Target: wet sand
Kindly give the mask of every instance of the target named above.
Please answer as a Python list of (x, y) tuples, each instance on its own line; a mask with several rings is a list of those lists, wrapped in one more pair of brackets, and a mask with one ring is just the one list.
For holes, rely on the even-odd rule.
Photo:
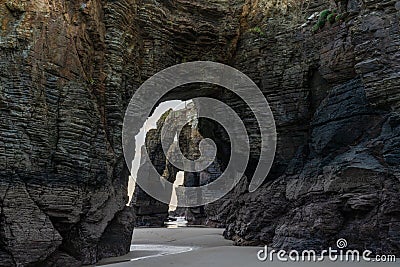
[[(180, 228), (173, 228), (169, 229), (165, 228), (138, 228), (134, 230), (132, 247), (131, 248), (132, 251), (125, 256), (105, 259), (100, 262), (97, 266), (138, 266), (133, 264), (133, 262), (141, 261), (142, 264), (144, 259), (158, 257), (164, 257), (168, 255), (175, 255), (182, 253), (192, 252), (200, 249), (217, 247), (232, 246), (232, 241), (226, 240), (222, 237), (223, 229), (219, 229), (199, 227), (184, 227)], [(112, 263), (123, 263), (122, 265), (118, 264), (109, 264)], [(147, 265), (139, 265), (143, 267)]]
[[(262, 248), (258, 247), (237, 247), (233, 246), (231, 241), (224, 239), (222, 235), (223, 229), (201, 228), (193, 228), (189, 227), (176, 229), (158, 228), (135, 229), (134, 233), (133, 244), (139, 248), (149, 248), (150, 250), (134, 251), (122, 257), (112, 258), (104, 260), (99, 264), (106, 264), (107, 267), (128, 267), (132, 266), (151, 267), (163, 267), (167, 266), (180, 267), (249, 267), (270, 266), (277, 267), (296, 266), (300, 267), (319, 266), (330, 266), (328, 267), (341, 266), (398, 266), (398, 263), (388, 263), (384, 264), (372, 263), (365, 263), (325, 262), (313, 263), (303, 262), (299, 263), (277, 262), (262, 262), (257, 259), (257, 252)], [(151, 248), (161, 249), (160, 251), (152, 250)], [(166, 248), (163, 254), (162, 248)]]

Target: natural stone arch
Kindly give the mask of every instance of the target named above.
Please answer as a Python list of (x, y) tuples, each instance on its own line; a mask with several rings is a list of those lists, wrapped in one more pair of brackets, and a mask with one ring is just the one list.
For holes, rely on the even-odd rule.
[[(157, 123), (157, 129), (152, 129), (147, 133), (145, 145), (142, 149), (147, 149), (151, 162), (146, 162), (146, 158), (143, 158), (137, 175), (141, 175), (146, 172), (151, 163), (163, 177), (171, 183), (175, 182), (177, 173), (182, 171), (168, 162), (162, 150), (161, 139), (161, 132), (166, 120), (181, 120), (186, 121), (196, 113), (194, 104), (192, 102), (192, 106), (176, 111), (169, 110), (163, 114)], [(139, 187), (137, 185), (131, 204), (135, 209), (136, 217), (136, 225), (141, 226), (162, 226), (168, 216), (169, 205), (156, 200), (150, 196)], [(187, 159), (194, 160), (200, 156), (199, 143), (203, 138), (199, 132), (197, 118), (196, 121), (186, 124), (181, 131), (180, 136), (176, 138), (182, 151)], [(209, 183), (218, 178), (222, 171), (222, 169), (216, 158), (214, 163), (205, 170), (201, 172), (197, 173), (184, 172), (184, 186), (195, 187)], [(204, 224), (206, 216), (203, 205), (202, 207), (188, 208), (186, 213), (191, 224)], [(173, 146), (169, 151), (173, 151)]]

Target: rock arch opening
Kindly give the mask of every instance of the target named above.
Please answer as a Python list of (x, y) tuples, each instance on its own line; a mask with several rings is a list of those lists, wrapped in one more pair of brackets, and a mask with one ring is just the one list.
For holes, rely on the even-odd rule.
[[(178, 146), (185, 157), (190, 160), (195, 160), (200, 157), (199, 142), (204, 139), (200, 131), (200, 125), (207, 124), (203, 120), (200, 124), (197, 118), (197, 112), (195, 103), (191, 100), (182, 101), (180, 100), (170, 100), (161, 103), (154, 111), (136, 137), (136, 152), (131, 179), (129, 184), (130, 204), (135, 209), (136, 217), (136, 225), (141, 227), (152, 226), (163, 226), (169, 217), (185, 217), (189, 224), (200, 225), (205, 225), (207, 216), (204, 206), (189, 208), (179, 208), (179, 204), (177, 198), (175, 190), (178, 186), (197, 187), (209, 183), (217, 179), (223, 171), (223, 164), (216, 158), (205, 170), (198, 172), (187, 172), (180, 169), (169, 162), (167, 158), (173, 157), (172, 151)], [(151, 197), (143, 190), (139, 186), (135, 186), (135, 181), (137, 177), (144, 175), (149, 164), (153, 165), (159, 174), (168, 181), (174, 184), (174, 188), (169, 205), (161, 202)], [(166, 133), (174, 135), (173, 142), (166, 155), (163, 150), (161, 140), (162, 128), (166, 123), (169, 125), (176, 123), (181, 124), (177, 121), (182, 121), (184, 125), (179, 134), (171, 132)], [(143, 157), (144, 148), (146, 149), (151, 162), (146, 162), (148, 157)], [(199, 195), (197, 197), (201, 198), (203, 196)]]

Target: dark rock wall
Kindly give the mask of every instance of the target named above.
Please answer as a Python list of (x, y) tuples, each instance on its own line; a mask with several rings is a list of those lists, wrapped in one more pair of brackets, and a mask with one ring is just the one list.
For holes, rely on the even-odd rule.
[[(1, 187), (1, 214), (0, 257), (5, 265), (24, 265), (34, 262), (58, 263), (57, 258), (62, 258), (71, 265), (78, 263), (93, 263), (102, 257), (127, 252), (133, 221), (126, 206), (128, 174), (122, 154), (121, 133), (125, 107), (136, 88), (157, 71), (173, 64), (198, 58), (212, 59), (211, 54), (223, 58), (232, 53), (233, 41), (238, 36), (237, 29), (239, 19), (228, 1), (217, 1), (211, 4), (207, 1), (168, 1), (160, 3), (153, 1), (28, 1), (0, 1), (1, 27), (0, 107), (2, 128), (0, 141)], [(124, 242), (113, 245), (112, 231), (119, 230)], [(125, 217), (125, 226), (119, 216)]]
[(394, 253), (399, 256), (399, 214), (398, 204), (400, 200), (398, 162), (392, 161), (399, 157), (398, 129), (399, 61), (398, 55), (399, 39), (399, 12), (395, 7), (396, 1), (348, 1), (346, 21), (330, 26), (329, 24), (313, 35), (306, 29), (294, 31), (268, 32), (264, 35), (256, 37), (244, 34), (240, 40), (235, 65), (259, 83), (273, 109), (278, 129), (278, 149), (276, 161), (285, 165), (283, 175), (273, 181), (268, 182), (254, 194), (242, 193), (229, 217), (225, 236), (241, 244), (265, 243), (279, 248), (292, 249), (323, 249), (334, 244), (338, 238), (347, 238), (350, 248), (361, 248), (368, 247), (378, 253)]
[(127, 172), (121, 153), (120, 129), (126, 100), (121, 98), (129, 88), (114, 74), (114, 70), (122, 67), (113, 35), (116, 31), (110, 22), (123, 5), (105, 4), (100, 1), (88, 1), (85, 6), (79, 1), (0, 1), (1, 30), (0, 35), (1, 58), (0, 77), (0, 119), (1, 123), (0, 154), (1, 211), (0, 220), (0, 264), (24, 266), (30, 263), (63, 256), (68, 263), (93, 263), (105, 255), (98, 245), (102, 237), (110, 228), (121, 230), (120, 235), (129, 237), (127, 242), (118, 241), (119, 250), (117, 254), (125, 253), (129, 247), (132, 228), (130, 220), (126, 220), (127, 226), (118, 227), (119, 217), (129, 212), (125, 205), (127, 201)]
[[(397, 129), (399, 77), (398, 41), (399, 31), (399, 11), (395, 8), (397, 1), (344, 1), (339, 8), (328, 2), (312, 1), (309, 13), (318, 12), (330, 7), (340, 9), (346, 19), (332, 25), (328, 24), (314, 34), (310, 30), (315, 20), (303, 28), (289, 29), (286, 23), (273, 17), (266, 21), (261, 17), (247, 12), (248, 3), (244, 6), (239, 26), (239, 38), (235, 40), (236, 50), (222, 61), (231, 64), (250, 76), (258, 84), (269, 101), (275, 116), (278, 132), (278, 147), (275, 164), (267, 183), (257, 192), (250, 194), (242, 187), (234, 192), (232, 197), (223, 203), (220, 210), (212, 213), (227, 224), (226, 237), (233, 239), (239, 244), (255, 244), (266, 243), (276, 247), (301, 249), (308, 248), (322, 249), (334, 244), (338, 238), (347, 238), (352, 249), (368, 247), (377, 252), (399, 254), (398, 230), (399, 212), (396, 206), (399, 200), (398, 166), (395, 162), (398, 157)], [(217, 96), (236, 109), (244, 119), (249, 117), (242, 103), (227, 94)], [(258, 142), (256, 137), (252, 142), (252, 156), (256, 159)], [(249, 31), (248, 27), (262, 25), (263, 34)], [(247, 125), (250, 132), (256, 132), (253, 121), (249, 119)], [(191, 97), (190, 92), (175, 97)], [(223, 137), (220, 142), (227, 143)]]

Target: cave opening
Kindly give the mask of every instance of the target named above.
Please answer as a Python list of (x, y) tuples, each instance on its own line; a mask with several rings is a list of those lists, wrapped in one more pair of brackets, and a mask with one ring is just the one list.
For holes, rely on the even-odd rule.
[[(241, 183), (246, 184), (251, 177), (259, 157), (260, 149), (259, 144), (260, 134), (258, 126), (252, 116), (254, 116), (249, 108), (239, 96), (225, 88), (204, 83), (195, 83), (178, 87), (163, 97), (153, 110), (136, 137), (135, 155), (132, 166), (133, 166), (128, 188), (129, 198), (129, 205), (134, 209), (136, 217), (135, 227), (152, 227), (201, 226), (224, 228), (226, 224), (226, 220), (229, 213), (223, 209), (225, 202), (229, 201), (230, 195), (235, 189), (216, 201), (202, 206), (190, 207), (180, 207), (175, 190), (181, 187), (197, 187), (210, 184), (217, 180), (226, 169), (231, 157), (231, 147), (230, 138), (224, 127), (216, 121), (206, 118), (197, 118), (198, 111), (194, 97), (207, 97), (219, 100), (232, 108), (238, 115), (246, 126), (246, 130), (252, 145), (245, 175), (241, 179)], [(165, 150), (161, 141), (162, 129), (166, 125), (176, 123), (183, 126), (179, 132), (167, 132), (172, 135), (174, 141), (171, 147), (178, 145), (178, 149), (187, 160), (196, 161), (201, 155), (199, 148), (200, 142), (205, 139), (210, 139), (215, 143), (216, 155), (207, 167), (201, 171), (194, 172), (186, 171), (170, 163), (168, 157), (169, 152)], [(151, 165), (155, 168), (158, 174), (173, 185), (169, 204), (163, 203), (147, 194), (140, 186), (135, 186), (137, 177), (146, 177), (146, 170)], [(193, 196), (198, 199), (207, 198), (206, 194)], [(146, 160), (142, 155), (146, 152)], [(243, 190), (244, 186), (237, 186)]]
[[(136, 151), (133, 165), (132, 176), (129, 183), (129, 189), (130, 205), (134, 207), (137, 218), (136, 221), (136, 226), (142, 227), (167, 226), (171, 228), (180, 226), (184, 226), (189, 222), (192, 224), (204, 224), (205, 215), (204, 212), (204, 207), (188, 208), (180, 208), (175, 190), (180, 186), (190, 186), (195, 187), (207, 183), (210, 177), (209, 168), (205, 172), (199, 173), (189, 173), (179, 169), (168, 161), (168, 157), (173, 156), (172, 152), (165, 154), (161, 142), (162, 129), (165, 125), (166, 121), (171, 124), (181, 124), (177, 121), (182, 121), (184, 126), (180, 132), (167, 131), (167, 134), (173, 134), (173, 142), (168, 151), (172, 151), (177, 144), (185, 157), (191, 160), (198, 158), (200, 154), (198, 147), (200, 142), (203, 138), (199, 132), (198, 127), (197, 111), (194, 103), (191, 99), (183, 101), (181, 100), (170, 100), (160, 103), (154, 110), (152, 114), (146, 121), (136, 138)], [(146, 159), (143, 154), (145, 148), (149, 156), (150, 162), (161, 176), (174, 185), (169, 205), (161, 202), (153, 198), (138, 186), (135, 185), (137, 177), (141, 175), (145, 172)], [(215, 179), (220, 173), (215, 164), (213, 164)]]
[(142, 148), (145, 146), (146, 136), (152, 129), (157, 129), (157, 122), (161, 116), (171, 109), (175, 109), (183, 106), (180, 106), (186, 102), (179, 100), (170, 100), (159, 104), (155, 109), (149, 118), (148, 118), (138, 134), (135, 137), (135, 155), (132, 166), (131, 176), (129, 180), (128, 187), (128, 193), (129, 199), (128, 204), (131, 204), (133, 196), (136, 186), (136, 176), (140, 166)]
[[(223, 238), (224, 232), (233, 213), (232, 206), (237, 197), (248, 190), (248, 182), (252, 177), (252, 173), (257, 164), (260, 153), (260, 129), (251, 109), (241, 97), (230, 90), (221, 86), (204, 83), (193, 83), (177, 87), (162, 97), (152, 110), (144, 125), (137, 123), (133, 133), (136, 134), (135, 151), (129, 185), (129, 206), (133, 208), (136, 220), (131, 250), (136, 251), (147, 250), (156, 251), (160, 248), (153, 245), (160, 244), (164, 250), (166, 243), (172, 251), (182, 247), (189, 249), (201, 246), (212, 246), (216, 243), (226, 245), (232, 244)], [(250, 140), (247, 163), (240, 175), (239, 181), (226, 191), (219, 188), (215, 189), (225, 194), (216, 200), (188, 207), (179, 202), (179, 188), (195, 188), (211, 184), (215, 181), (220, 181), (221, 173), (226, 173), (232, 157), (237, 150), (232, 150), (231, 135), (239, 133), (234, 131), (230, 133), (223, 123), (212, 117), (202, 117), (205, 109), (215, 111), (212, 106), (199, 104), (200, 98), (209, 98), (219, 101), (230, 108), (244, 124), (245, 132)], [(202, 156), (200, 143), (205, 139), (211, 139), (215, 146), (215, 154), (207, 167), (197, 171), (189, 171), (184, 167), (177, 167), (170, 162), (168, 156), (170, 149), (165, 150), (161, 141), (163, 133), (162, 129), (169, 128), (169, 120), (176, 121), (180, 131), (166, 132), (174, 137), (170, 148), (177, 145), (182, 155), (190, 161), (195, 161)], [(140, 187), (142, 181), (147, 179), (150, 165), (156, 170), (155, 176), (158, 175), (173, 185), (172, 190), (166, 190), (169, 195), (169, 202), (157, 200)], [(185, 194), (190, 198), (203, 199), (213, 199), (208, 195), (213, 195), (215, 191), (203, 190), (200, 194), (193, 195)], [(237, 180), (231, 176), (227, 176), (230, 183)], [(232, 116), (223, 115), (228, 118)]]
[[(218, 179), (223, 172), (230, 157), (230, 147), (228, 134), (218, 123), (206, 118), (197, 118), (197, 108), (195, 102), (191, 99), (184, 100), (169, 100), (162, 102), (157, 106), (140, 131), (136, 136), (136, 150), (129, 187), (130, 206), (134, 208), (136, 216), (136, 227), (163, 227), (174, 228), (178, 226), (207, 226), (211, 217), (219, 212), (215, 211), (223, 203), (211, 203), (207, 205), (195, 207), (180, 207), (177, 196), (176, 191), (180, 186), (189, 187), (197, 187), (209, 184)], [(151, 164), (157, 171), (160, 176), (174, 185), (169, 205), (155, 199), (149, 195), (139, 186), (135, 185), (138, 177), (146, 176), (147, 163)], [(177, 145), (185, 159), (194, 161), (200, 158), (200, 142), (206, 138), (212, 139), (216, 145), (216, 156), (204, 170), (196, 172), (184, 171), (170, 162), (170, 157), (174, 157), (173, 151)], [(163, 126), (168, 128), (172, 124), (183, 125), (181, 131), (167, 130), (167, 134), (173, 135), (173, 141), (167, 153), (163, 150), (162, 137)], [(207, 196), (200, 194), (192, 197), (200, 199)], [(146, 149), (148, 157), (142, 157)]]

